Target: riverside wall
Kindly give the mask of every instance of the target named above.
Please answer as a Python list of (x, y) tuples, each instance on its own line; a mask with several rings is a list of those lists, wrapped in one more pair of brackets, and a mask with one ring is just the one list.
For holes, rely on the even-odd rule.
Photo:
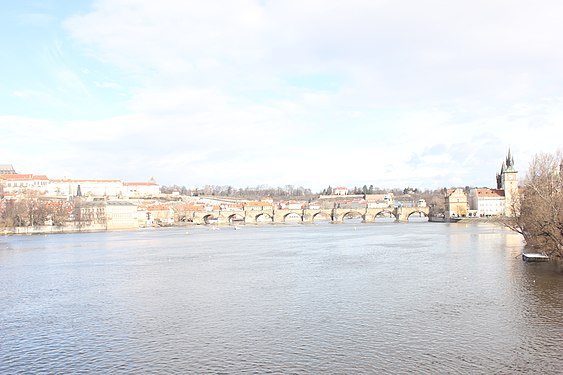
[(96, 224), (98, 225), (80, 226), (41, 226), (19, 227), (14, 227), (0, 228), (0, 235), (22, 235), (45, 234), (70, 233), (85, 232), (92, 232), (103, 231), (107, 230), (106, 225), (102, 224)]

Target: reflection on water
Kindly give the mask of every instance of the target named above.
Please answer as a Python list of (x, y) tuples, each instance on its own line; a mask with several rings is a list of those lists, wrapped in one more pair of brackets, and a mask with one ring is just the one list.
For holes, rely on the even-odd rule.
[(357, 224), (352, 221), (339, 225), (328, 223), (230, 227), (212, 231), (205, 227), (108, 233), (15, 237), (0, 237), (0, 373), (150, 372), (233, 373), (453, 373), (558, 373), (563, 366), (560, 350), (563, 345), (563, 276), (552, 264), (531, 264), (520, 261), (522, 242), (518, 236), (496, 226), (423, 223), (391, 223)]

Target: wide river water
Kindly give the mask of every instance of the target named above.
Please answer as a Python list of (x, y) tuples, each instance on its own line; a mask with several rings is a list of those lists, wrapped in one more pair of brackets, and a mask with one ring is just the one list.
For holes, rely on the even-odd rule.
[(117, 232), (0, 237), (0, 373), (211, 373), (232, 374), (251, 373), (300, 374), (461, 373), (508, 374), (521, 373), (554, 374), (563, 372), (563, 274), (553, 263), (526, 263), (521, 260), (522, 242), (519, 236), (501, 227), (483, 224), (393, 223), (241, 226), (209, 230), (209, 226)]

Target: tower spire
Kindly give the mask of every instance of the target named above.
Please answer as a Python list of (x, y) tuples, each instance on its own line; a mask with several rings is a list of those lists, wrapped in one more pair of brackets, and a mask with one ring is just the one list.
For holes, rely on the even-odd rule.
[(513, 172), (515, 172), (514, 158), (509, 147), (505, 163), (506, 167), (506, 171)]

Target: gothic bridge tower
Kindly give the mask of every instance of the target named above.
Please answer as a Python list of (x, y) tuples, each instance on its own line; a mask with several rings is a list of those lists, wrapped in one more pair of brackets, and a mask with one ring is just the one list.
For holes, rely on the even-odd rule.
[(518, 198), (518, 173), (515, 168), (514, 159), (509, 148), (506, 159), (502, 166), (500, 174), (497, 174), (497, 186), (499, 189), (504, 191), (505, 201), (505, 216), (514, 216), (514, 208)]

